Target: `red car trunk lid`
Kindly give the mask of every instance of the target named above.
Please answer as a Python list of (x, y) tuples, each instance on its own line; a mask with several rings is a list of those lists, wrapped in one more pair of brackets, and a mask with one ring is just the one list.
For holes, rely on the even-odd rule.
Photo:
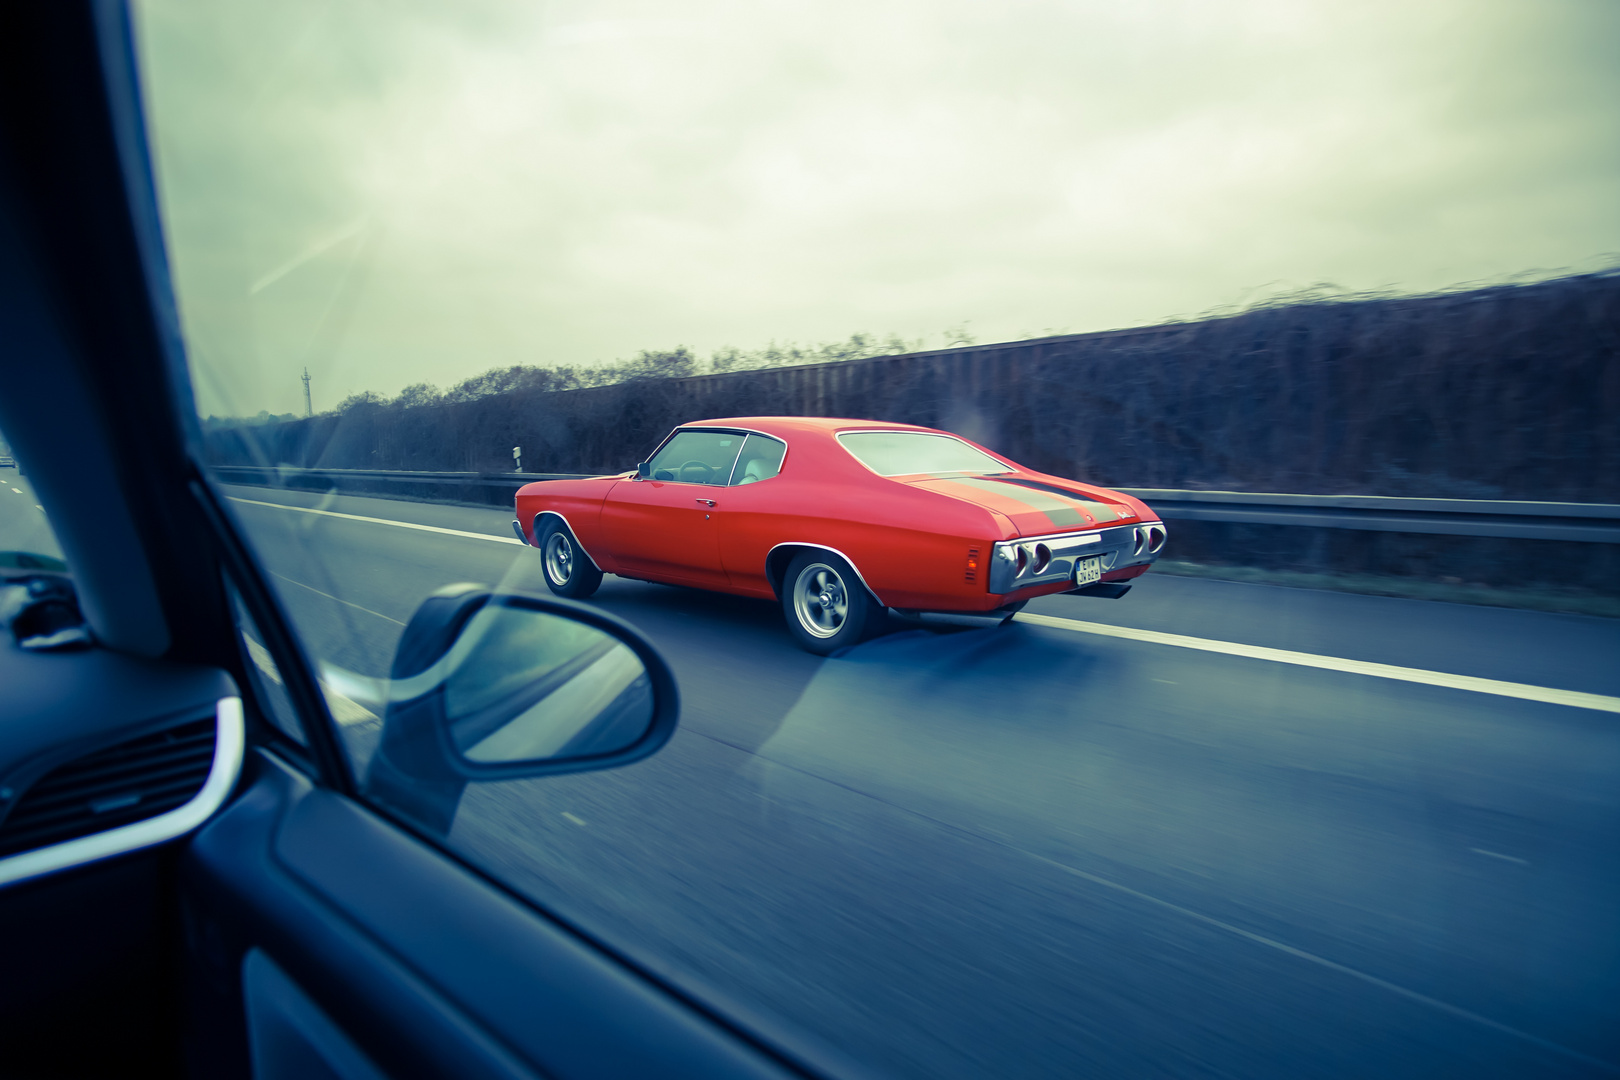
[(1044, 481), (1012, 475), (958, 475), (947, 477), (926, 477), (903, 481), (913, 486), (937, 492), (993, 510), (1011, 520), (1021, 536), (1036, 536), (1108, 525), (1135, 517), (1130, 507), (1098, 501), (1081, 492), (1069, 490)]

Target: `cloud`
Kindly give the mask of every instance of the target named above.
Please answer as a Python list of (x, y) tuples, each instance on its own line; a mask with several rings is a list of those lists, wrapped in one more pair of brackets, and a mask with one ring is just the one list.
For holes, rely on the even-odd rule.
[(205, 411), (288, 411), (302, 404), (298, 373), (309, 364), (321, 406), (360, 390), (452, 382), (499, 364), (588, 364), (684, 344), (698, 351), (878, 331), (918, 338), (970, 320), (982, 341), (1053, 327), (1077, 331), (1145, 323), (1316, 283), (1414, 290), (1601, 262), (1620, 249), (1620, 73), (1609, 56), (1620, 29), (1617, 8), (1577, 0), (1360, 4), (975, 2), (696, 2), (672, 18), (668, 4), (331, 5), (300, 0), (263, 6), (141, 0), (136, 9), (169, 238)]

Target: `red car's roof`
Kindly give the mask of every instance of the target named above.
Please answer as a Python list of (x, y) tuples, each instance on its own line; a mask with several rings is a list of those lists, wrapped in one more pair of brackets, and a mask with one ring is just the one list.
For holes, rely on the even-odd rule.
[(752, 429), (768, 434), (785, 437), (794, 432), (815, 432), (829, 435), (843, 430), (864, 429), (927, 431), (935, 430), (914, 425), (861, 419), (813, 417), (757, 417), (732, 417), (692, 421), (679, 426), (684, 427), (719, 426)]

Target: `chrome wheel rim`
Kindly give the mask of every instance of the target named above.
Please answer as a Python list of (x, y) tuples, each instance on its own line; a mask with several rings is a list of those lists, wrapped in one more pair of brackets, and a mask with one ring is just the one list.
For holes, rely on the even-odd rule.
[(571, 580), (575, 557), (573, 547), (568, 537), (560, 532), (552, 534), (547, 540), (544, 553), (545, 569), (548, 577), (553, 584), (564, 587)]
[(846, 585), (838, 571), (825, 563), (813, 563), (800, 572), (793, 586), (794, 610), (801, 626), (810, 634), (818, 638), (830, 638), (842, 629), (847, 619), (849, 605)]

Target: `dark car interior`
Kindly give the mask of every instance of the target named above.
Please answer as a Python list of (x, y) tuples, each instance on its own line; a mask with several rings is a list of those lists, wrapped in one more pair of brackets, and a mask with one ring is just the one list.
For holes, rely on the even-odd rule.
[[(393, 820), (361, 804), (313, 670), (197, 461), (197, 438), (145, 147), (126, 7), (111, 0), (6, 6), (0, 20), (0, 424), (56, 532), (72, 574), (20, 564), (3, 568), (7, 616), (0, 648), (0, 1070), (7, 1076), (379, 1077), (753, 1077), (815, 1074), (817, 1068), (770, 1036), (740, 1029), (444, 853), (407, 807)], [(410, 675), (454, 651), (468, 605), (439, 603), (407, 631), (398, 664)], [(246, 653), (230, 595), (234, 590), (280, 674), (303, 738), (277, 726)], [(661, 716), (627, 755), (656, 751), (674, 725), (674, 686), (660, 660), (634, 631), (597, 620), (645, 663)], [(431, 744), (385, 733), (401, 783), (448, 766)], [(620, 759), (607, 752), (565, 767), (605, 767)]]

